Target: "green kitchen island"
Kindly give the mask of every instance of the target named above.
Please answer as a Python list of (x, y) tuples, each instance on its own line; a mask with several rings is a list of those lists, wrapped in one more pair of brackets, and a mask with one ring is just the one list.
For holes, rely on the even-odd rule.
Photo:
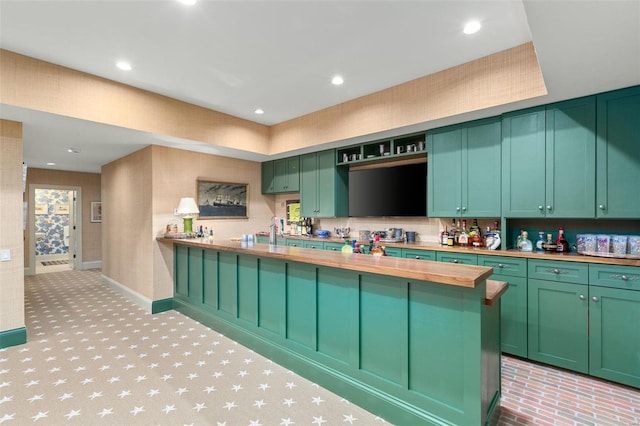
[(507, 283), (487, 282), (492, 268), (322, 251), (301, 248), (236, 242), (213, 242), (160, 238), (161, 243), (174, 244), (174, 308), (305, 377), (395, 424), (470, 425), (493, 424), (498, 416), (500, 396), (500, 297)]

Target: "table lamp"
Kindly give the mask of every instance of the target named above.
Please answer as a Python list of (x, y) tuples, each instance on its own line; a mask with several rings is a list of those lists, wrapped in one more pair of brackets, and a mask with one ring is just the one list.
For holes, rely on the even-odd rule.
[(178, 214), (183, 215), (184, 227), (183, 233), (189, 233), (193, 232), (192, 226), (193, 222), (193, 218), (192, 214), (200, 213), (194, 198), (187, 197), (183, 197), (180, 201), (179, 205), (176, 212)]

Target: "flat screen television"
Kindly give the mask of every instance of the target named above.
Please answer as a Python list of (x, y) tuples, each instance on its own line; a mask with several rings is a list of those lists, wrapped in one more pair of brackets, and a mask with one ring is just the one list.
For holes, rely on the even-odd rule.
[(389, 216), (396, 217), (419, 216), (426, 216), (427, 194), (427, 163), (424, 163), (355, 170), (349, 170), (349, 217), (373, 217)]

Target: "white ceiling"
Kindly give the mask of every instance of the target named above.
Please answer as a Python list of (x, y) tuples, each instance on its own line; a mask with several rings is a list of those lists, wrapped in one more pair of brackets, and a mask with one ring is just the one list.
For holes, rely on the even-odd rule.
[[(175, 0), (49, 1), (0, 0), (0, 48), (93, 74), (257, 122), (271, 125), (349, 100), (533, 40), (549, 93), (546, 97), (473, 114), (480, 116), (542, 103), (640, 84), (640, 0), (463, 1), (441, 0), (334, 1), (328, 0), (306, 1), (200, 1), (188, 8)], [(2, 105), (0, 117), (24, 122), (24, 159), (30, 167), (45, 167), (47, 160), (56, 162), (54, 169), (99, 172), (101, 165), (153, 143), (210, 153), (259, 160), (264, 158), (254, 154), (215, 147), (194, 141), (186, 141)], [(462, 26), (471, 18), (483, 22), (481, 32), (471, 36), (462, 35)], [(134, 70), (123, 73), (113, 65), (119, 59), (130, 60)], [(331, 86), (330, 79), (335, 73), (344, 76), (344, 86)], [(65, 152), (68, 147), (80, 149), (78, 155)], [(261, 117), (253, 113), (257, 107), (266, 110)]]

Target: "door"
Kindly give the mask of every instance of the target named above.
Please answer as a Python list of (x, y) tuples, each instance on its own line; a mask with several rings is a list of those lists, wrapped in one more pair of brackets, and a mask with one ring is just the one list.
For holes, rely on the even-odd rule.
[(499, 118), (493, 118), (469, 124), (465, 129), (465, 134), (463, 138), (462, 163), (462, 216), (470, 218), (487, 217), (500, 217), (501, 213), (500, 199), (501, 195), (501, 123)]
[(69, 206), (68, 233), (68, 235), (64, 238), (68, 240), (68, 259), (69, 265), (71, 269), (76, 269), (75, 260), (76, 262), (76, 238), (77, 220), (76, 216), (77, 204), (77, 198), (75, 189), (68, 192)]
[(427, 148), (429, 161), (427, 171), (428, 177), (427, 181), (428, 217), (459, 217), (461, 213), (461, 192), (462, 166), (461, 162), (462, 150), (462, 129), (458, 126), (453, 126), (440, 131), (428, 132), (427, 137)]

